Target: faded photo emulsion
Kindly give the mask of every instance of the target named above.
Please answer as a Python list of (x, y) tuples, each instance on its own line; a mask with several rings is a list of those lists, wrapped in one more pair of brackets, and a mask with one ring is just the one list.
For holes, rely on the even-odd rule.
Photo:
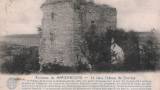
[(0, 70), (2, 77), (0, 75), (0, 80), (6, 77), (6, 84), (1, 87), (9, 88), (6, 90), (80, 90), (159, 90), (160, 88), (157, 84), (160, 80), (157, 76), (159, 76), (160, 64), (160, 7), (158, 4), (160, 1), (156, 0), (83, 0), (1, 0), (0, 3), (0, 24)]

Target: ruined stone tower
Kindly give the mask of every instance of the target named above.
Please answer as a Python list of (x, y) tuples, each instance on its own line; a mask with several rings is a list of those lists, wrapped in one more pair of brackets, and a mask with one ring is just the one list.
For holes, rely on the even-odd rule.
[(72, 66), (76, 63), (76, 55), (77, 51), (75, 51), (76, 44), (79, 40), (77, 39), (80, 39), (78, 35), (76, 33), (80, 31), (81, 30), (85, 31), (86, 30), (90, 27), (91, 23), (91, 22), (95, 22), (96, 26), (98, 27), (98, 31), (96, 32), (102, 32), (106, 31), (106, 28), (109, 27), (116, 28), (117, 18), (117, 13), (116, 9), (111, 7), (107, 5), (100, 5), (96, 4), (92, 1), (80, 0), (46, 0), (46, 1), (41, 7), (41, 8), (43, 12), (43, 16), (41, 28), (42, 29), (40, 43), (41, 43), (39, 52), (40, 56), (40, 64), (51, 63), (56, 63), (62, 61), (63, 65)]

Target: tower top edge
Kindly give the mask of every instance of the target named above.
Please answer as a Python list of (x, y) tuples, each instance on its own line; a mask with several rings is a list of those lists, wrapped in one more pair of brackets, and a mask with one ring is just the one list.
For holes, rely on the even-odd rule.
[(40, 8), (43, 8), (44, 6), (51, 5), (59, 3), (70, 2), (74, 1), (72, 0), (46, 0), (41, 6)]
[(95, 0), (46, 0), (41, 6), (40, 8), (43, 8), (44, 6), (53, 5), (55, 4), (68, 2), (73, 3), (78, 3), (86, 5), (92, 5), (96, 7), (110, 8), (115, 9), (115, 10), (117, 9), (107, 4), (98, 4), (93, 1)]

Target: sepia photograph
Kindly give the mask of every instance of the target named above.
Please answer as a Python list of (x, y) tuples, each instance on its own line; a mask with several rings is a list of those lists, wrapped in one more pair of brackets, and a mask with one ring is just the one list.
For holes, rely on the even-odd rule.
[(154, 72), (160, 70), (160, 7), (157, 0), (1, 0), (0, 3), (0, 72), (7, 74), (45, 74), (68, 73), (91, 73), (112, 72), (110, 73), (119, 72)]

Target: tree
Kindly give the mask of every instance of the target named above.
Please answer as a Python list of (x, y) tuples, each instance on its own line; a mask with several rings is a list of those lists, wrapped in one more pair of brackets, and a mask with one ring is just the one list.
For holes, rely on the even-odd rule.
[(140, 55), (139, 51), (140, 53), (139, 48), (139, 38), (136, 32), (132, 31), (131, 31), (127, 33), (127, 39), (125, 43), (125, 49), (124, 47), (125, 55), (125, 59), (126, 57), (125, 63), (126, 69), (131, 70), (136, 70), (140, 69)]
[(158, 52), (159, 48), (158, 50), (157, 42), (158, 42), (155, 36), (154, 32), (150, 32), (149, 34), (151, 34), (147, 37), (149, 38), (145, 43), (145, 45), (143, 45), (143, 49), (144, 53), (143, 51), (142, 65), (142, 69), (147, 70), (155, 70), (156, 69), (156, 65), (158, 61), (160, 56)]
[[(114, 31), (110, 28), (107, 29), (108, 32), (102, 33), (101, 31), (101, 35), (97, 34), (98, 29), (94, 23), (93, 21), (89, 29), (84, 32), (80, 34), (81, 38), (81, 43), (79, 44), (80, 50), (84, 57), (85, 56), (87, 58), (88, 62), (92, 67), (92, 69), (96, 70), (97, 69), (99, 70), (103, 68), (104, 69), (108, 68), (110, 65), (108, 64), (111, 64), (111, 55), (110, 50), (111, 52), (110, 48), (111, 44), (112, 32)], [(105, 67), (107, 68), (104, 68)]]
[(2, 65), (2, 72), (7, 73), (18, 73), (22, 74), (25, 73), (30, 73), (35, 72), (39, 70), (39, 65), (38, 61), (39, 63), (38, 54), (38, 48), (36, 47), (28, 47), (28, 48), (24, 46), (17, 45), (7, 44), (5, 48), (4, 49), (5, 57), (4, 55), (2, 59), (6, 60), (5, 61)]

